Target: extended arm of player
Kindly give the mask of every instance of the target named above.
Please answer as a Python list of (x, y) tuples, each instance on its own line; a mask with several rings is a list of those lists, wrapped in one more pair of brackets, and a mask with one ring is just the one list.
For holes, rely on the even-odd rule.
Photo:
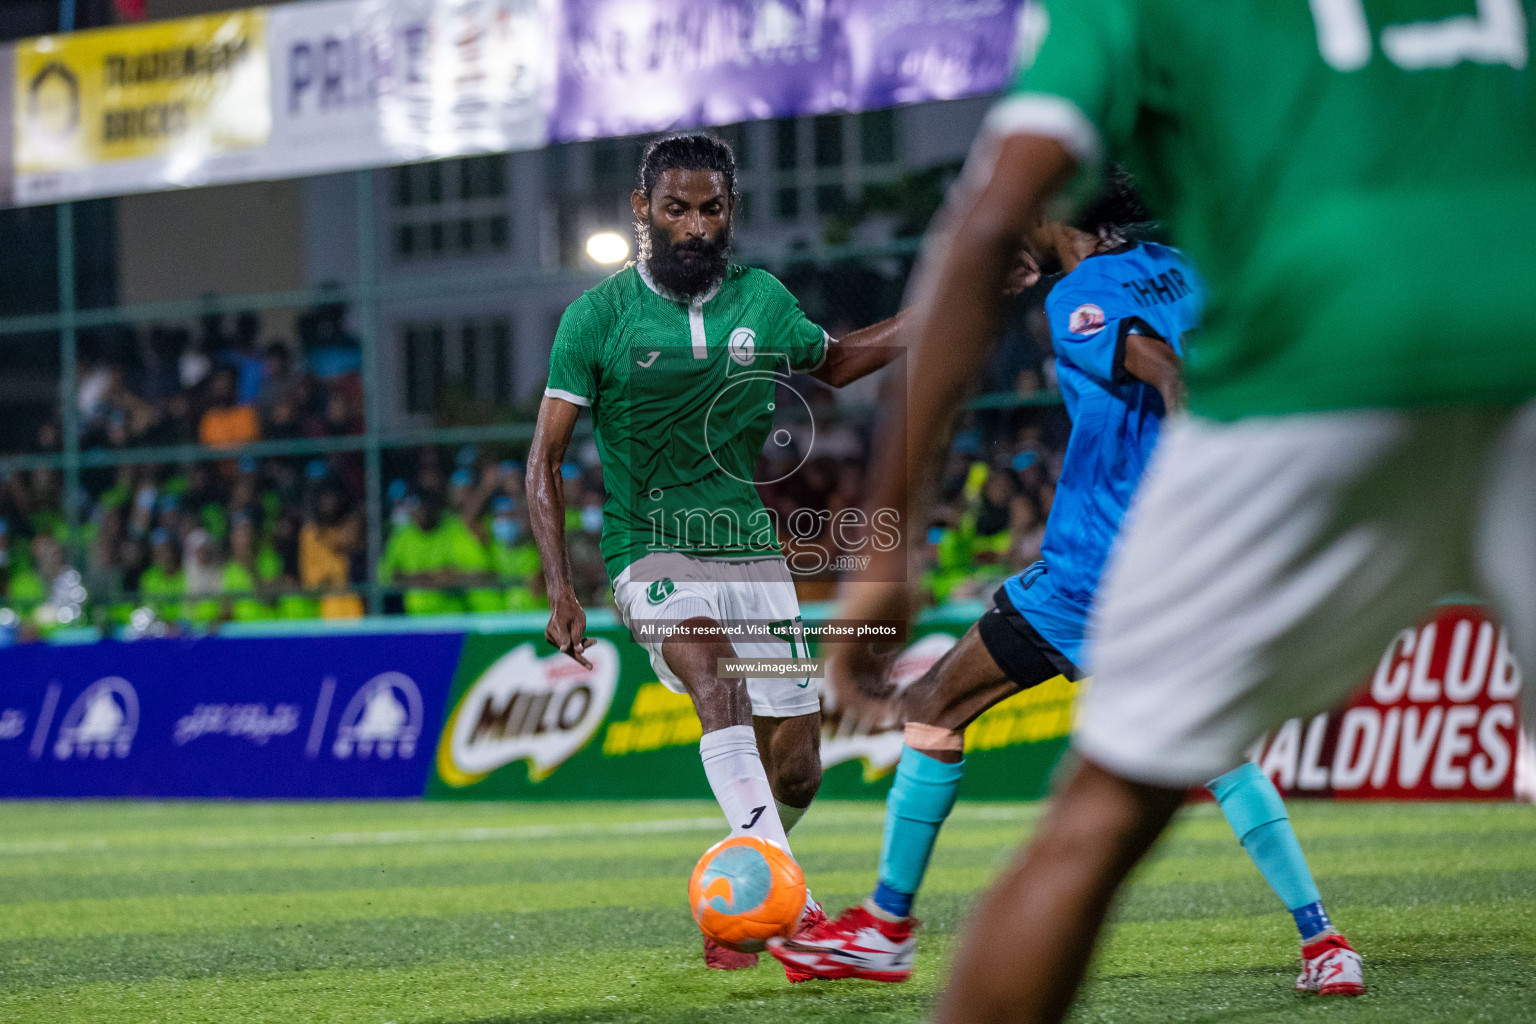
[(1127, 372), (1157, 389), (1162, 396), (1168, 413), (1184, 407), (1185, 397), (1181, 361), (1174, 349), (1163, 338), (1133, 330), (1127, 335), (1123, 366)]
[(887, 319), (845, 335), (828, 344), (825, 361), (810, 375), (833, 387), (842, 387), (879, 369), (894, 360), (901, 350), (902, 335), (909, 320), (904, 310)]
[[(877, 494), (873, 507), (904, 511), (904, 540), (922, 520), (921, 507), (956, 408), (982, 360), (996, 340), (1006, 303), (1005, 288), (1021, 242), (1040, 225), (1043, 203), (1069, 180), (1077, 163), (1060, 142), (1039, 136), (1013, 135), (994, 145), (992, 157), (974, 157), (943, 216), (943, 225), (926, 246), (905, 325), (913, 353), (904, 433), (888, 419), (876, 465)], [(881, 566), (881, 573), (897, 569), (902, 573), (885, 579), (906, 578), (904, 552), (901, 566)]]
[(574, 594), (565, 533), (565, 504), (561, 469), (580, 409), (578, 405), (565, 400), (546, 396), (540, 405), (526, 471), (526, 487), (531, 529), (539, 553), (551, 610), (546, 636), (549, 642), (587, 668), (592, 666), (581, 653), (594, 641), (585, 636), (586, 616)]

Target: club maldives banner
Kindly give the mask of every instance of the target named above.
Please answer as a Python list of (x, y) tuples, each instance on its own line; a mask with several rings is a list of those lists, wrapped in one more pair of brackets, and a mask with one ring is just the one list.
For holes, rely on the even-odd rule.
[(1254, 758), (1285, 794), (1354, 799), (1536, 799), (1536, 764), (1529, 738), (1522, 739), (1519, 716), (1522, 675), (1505, 632), (1480, 605), (1450, 604), (1438, 607), (1414, 628), (1405, 629), (1389, 644), (1373, 674), (1346, 708), (1307, 720), (1291, 719), (1255, 749)]
[(0, 102), (12, 117), (14, 205), (385, 166), (452, 156), (536, 148), (548, 143), (989, 94), (1006, 83), (1021, 0), (310, 0), (226, 14), (33, 38), (4, 49), (15, 68), (0, 81), (12, 94)]

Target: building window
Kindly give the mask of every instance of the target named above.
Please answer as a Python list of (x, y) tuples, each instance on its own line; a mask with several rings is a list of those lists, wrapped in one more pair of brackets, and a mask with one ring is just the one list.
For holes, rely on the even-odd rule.
[(492, 402), (500, 408), (511, 404), (513, 391), (512, 387), (511, 366), (512, 346), (510, 322), (505, 318), (496, 318), (490, 321)]
[(880, 165), (896, 163), (895, 110), (885, 109), (860, 114), (860, 162), (867, 165)]
[(750, 171), (753, 165), (749, 131), (746, 125), (740, 123), (721, 127), (716, 131), (720, 138), (730, 146), (734, 154), (738, 171)]
[(781, 119), (774, 123), (776, 157), (775, 166), (779, 171), (794, 171), (798, 165), (798, 123), (792, 119)]
[(813, 121), (814, 163), (817, 168), (841, 167), (844, 162), (844, 149), (843, 114), (830, 114), (815, 117)]
[(500, 214), (489, 217), (486, 222), (487, 228), (487, 239), (491, 248), (500, 250), (507, 247), (509, 235), (509, 224), (508, 217), (504, 214)]
[(820, 215), (826, 216), (841, 215), (845, 210), (845, 198), (843, 188), (839, 185), (819, 185), (816, 189), (816, 212)]
[(395, 168), (392, 172), (393, 222), (391, 233), (395, 258), (401, 262), (452, 257), (470, 257), (506, 249), (508, 241), (507, 156), (488, 155)]
[(405, 404), (407, 413), (434, 414), (447, 393), (472, 403), (490, 407), (509, 405), (512, 394), (512, 332), (509, 318), (500, 314), (454, 320), (402, 325)]
[(430, 413), (435, 409), (439, 391), (446, 378), (444, 332), (442, 324), (407, 326), (404, 331), (405, 395), (406, 412), (411, 413)]
[(776, 193), (776, 213), (779, 218), (785, 220), (793, 220), (798, 218), (800, 213), (799, 190), (792, 186), (778, 189)]

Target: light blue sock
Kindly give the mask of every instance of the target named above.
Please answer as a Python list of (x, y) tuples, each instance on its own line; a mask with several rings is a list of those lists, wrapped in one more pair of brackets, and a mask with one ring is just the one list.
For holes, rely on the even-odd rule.
[(888, 798), (884, 836), (879, 868), (879, 885), (873, 897), (875, 904), (890, 913), (903, 917), (909, 915), (913, 899), (920, 886), (940, 828), (953, 807), (963, 772), (963, 761), (953, 764), (942, 762), (905, 745)]
[(1321, 906), (1321, 897), (1289, 821), (1285, 805), (1274, 785), (1256, 764), (1248, 762), (1208, 783), (1207, 788), (1213, 793), (1234, 832), (1250, 857), (1297, 923), (1304, 939), (1328, 927), (1327, 917)]

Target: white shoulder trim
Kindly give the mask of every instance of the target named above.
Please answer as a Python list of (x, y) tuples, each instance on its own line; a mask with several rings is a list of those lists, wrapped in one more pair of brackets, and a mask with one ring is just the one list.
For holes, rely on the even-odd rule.
[(801, 372), (813, 373), (820, 369), (825, 365), (829, 350), (829, 346), (838, 343), (838, 339), (835, 338), (823, 329), (823, 338), (820, 356), (814, 366), (809, 369)]
[(546, 387), (543, 394), (547, 397), (560, 399), (581, 407), (589, 407), (591, 403), (588, 398), (563, 390), (550, 387)]
[(985, 118), (983, 131), (998, 139), (1021, 134), (1039, 135), (1057, 140), (1082, 164), (1095, 167), (1101, 162), (1104, 148), (1099, 130), (1075, 103), (1057, 96), (1041, 93), (1023, 93), (1003, 99), (994, 106)]

